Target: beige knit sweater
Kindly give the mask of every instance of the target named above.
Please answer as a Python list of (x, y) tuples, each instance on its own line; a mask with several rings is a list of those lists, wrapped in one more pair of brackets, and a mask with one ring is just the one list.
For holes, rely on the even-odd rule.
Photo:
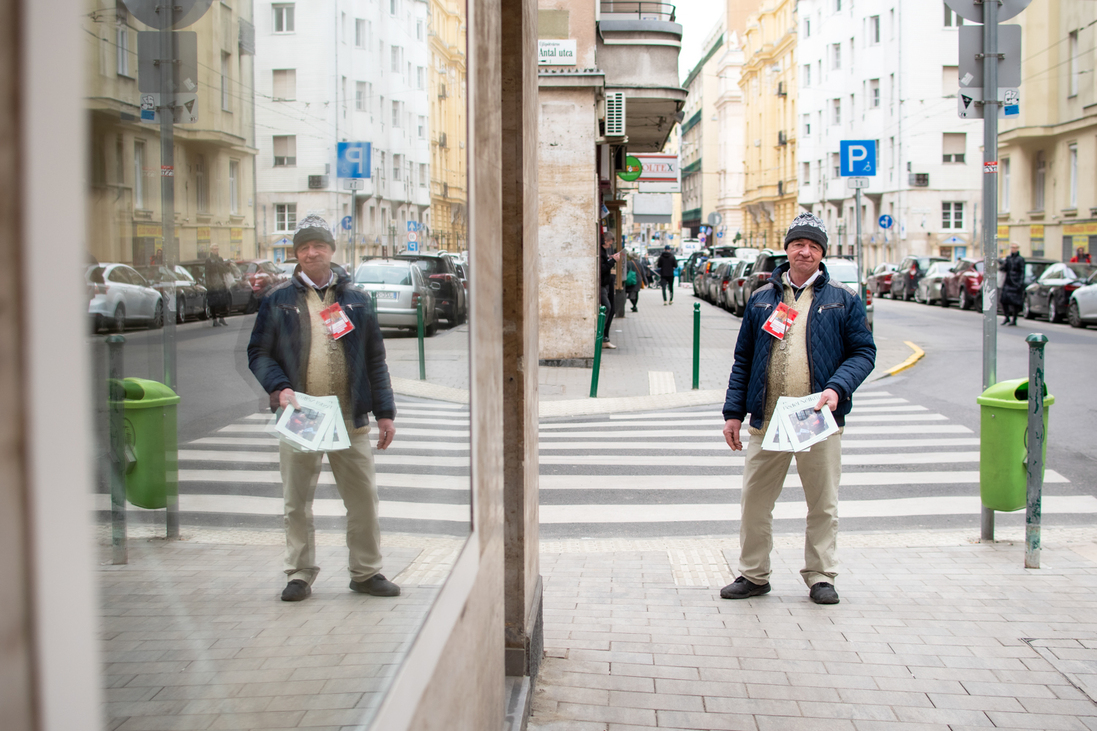
[[(794, 288), (782, 281), (784, 303), (798, 313), (795, 323), (786, 332), (783, 340), (774, 340), (771, 346), (767, 378), (767, 386), (764, 422), (761, 429), (748, 428), (751, 435), (763, 435), (768, 428), (779, 396), (802, 397), (812, 393), (808, 363), (808, 345), (806, 335), (807, 318), (813, 299), (813, 286), (805, 287), (798, 298), (794, 296)], [(773, 337), (764, 331), (761, 337)]]
[(345, 355), (341, 343), (333, 338), (320, 315), (320, 311), (334, 303), (335, 287), (329, 287), (322, 298), (317, 290), (307, 287), (306, 299), (311, 330), (310, 347), (308, 355), (305, 391), (309, 395), (321, 397), (333, 395), (337, 396), (345, 419), (352, 420), (350, 386)]

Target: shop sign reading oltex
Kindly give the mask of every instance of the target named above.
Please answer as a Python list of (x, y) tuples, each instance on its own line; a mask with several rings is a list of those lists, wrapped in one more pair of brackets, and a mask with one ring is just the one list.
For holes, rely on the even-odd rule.
[(576, 65), (576, 39), (553, 40), (549, 39), (538, 39), (538, 65), (553, 65), (572, 66)]
[(634, 154), (626, 156), (626, 170), (618, 172), (618, 177), (625, 182), (638, 181), (638, 191), (644, 193), (665, 193), (680, 192), (679, 159), (677, 155), (667, 154)]

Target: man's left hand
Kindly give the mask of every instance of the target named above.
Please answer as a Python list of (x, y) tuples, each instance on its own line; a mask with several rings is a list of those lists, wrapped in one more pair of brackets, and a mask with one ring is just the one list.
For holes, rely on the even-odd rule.
[(395, 427), (392, 419), (384, 418), (377, 419), (378, 435), (377, 449), (383, 451), (392, 443), (395, 433)]
[(837, 392), (832, 389), (827, 389), (822, 392), (819, 402), (814, 407), (814, 411), (820, 411), (824, 404), (829, 406), (830, 410), (833, 412), (837, 409), (839, 400)]

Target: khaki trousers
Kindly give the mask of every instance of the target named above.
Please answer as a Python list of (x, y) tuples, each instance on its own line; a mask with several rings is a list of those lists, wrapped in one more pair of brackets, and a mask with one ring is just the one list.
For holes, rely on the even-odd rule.
[[(347, 421), (351, 446), (344, 450), (327, 453), (338, 490), (347, 510), (347, 531), (346, 540), (349, 551), (349, 570), (352, 581), (364, 581), (378, 573), (382, 567), (377, 489), (374, 461), (369, 441), (368, 429), (355, 435), (353, 422)], [(320, 570), (316, 563), (313, 512), (313, 500), (320, 473), (323, 453), (297, 451), (282, 441), (280, 448), (280, 467), (284, 490), (284, 519), (286, 538), (284, 569), (290, 580), (300, 579), (312, 584)]]
[(841, 436), (839, 432), (801, 453), (766, 451), (762, 449), (763, 436), (751, 436), (747, 444), (741, 501), (742, 515), (740, 533), (741, 550), (739, 568), (740, 574), (756, 584), (767, 584), (771, 573), (770, 556), (772, 548), (772, 514), (793, 457), (802, 483), (808, 509), (805, 543), (805, 564), (800, 573), (807, 586), (823, 581), (833, 584), (836, 576), (836, 544), (838, 525), (837, 506), (841, 467)]

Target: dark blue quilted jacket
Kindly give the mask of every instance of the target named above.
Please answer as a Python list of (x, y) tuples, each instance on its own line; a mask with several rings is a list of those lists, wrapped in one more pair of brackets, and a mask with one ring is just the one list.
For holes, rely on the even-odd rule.
[[(286, 388), (303, 392), (307, 377), (307, 364), (311, 338), (311, 330), (305, 297), (307, 285), (295, 275), (291, 280), (270, 292), (261, 302), (247, 351), (249, 367), (267, 393), (275, 394)], [(340, 339), (346, 359), (349, 377), (355, 428), (369, 424), (368, 414), (372, 411), (377, 418), (395, 418), (396, 410), (387, 364), (384, 344), (378, 323), (371, 311), (368, 295), (350, 285), (350, 278), (338, 269), (335, 300), (342, 307), (355, 329)], [(272, 397), (272, 412), (276, 407), (276, 401)]]
[[(867, 326), (862, 301), (846, 285), (831, 281), (824, 264), (822, 273), (812, 285), (814, 289), (811, 309), (797, 318), (795, 327), (806, 327), (809, 346), (808, 355), (810, 381), (814, 394), (831, 387), (839, 396), (839, 405), (834, 415), (838, 425), (844, 425), (844, 418), (851, 410), (853, 393), (874, 368), (877, 347)], [(770, 282), (754, 292), (747, 304), (738, 338), (723, 411), (724, 419), (743, 420), (750, 413), (750, 426), (762, 429), (766, 400), (767, 374), (771, 345), (777, 339), (762, 330), (762, 326), (783, 298), (782, 288), (777, 284), (789, 267), (787, 261), (773, 272)]]

